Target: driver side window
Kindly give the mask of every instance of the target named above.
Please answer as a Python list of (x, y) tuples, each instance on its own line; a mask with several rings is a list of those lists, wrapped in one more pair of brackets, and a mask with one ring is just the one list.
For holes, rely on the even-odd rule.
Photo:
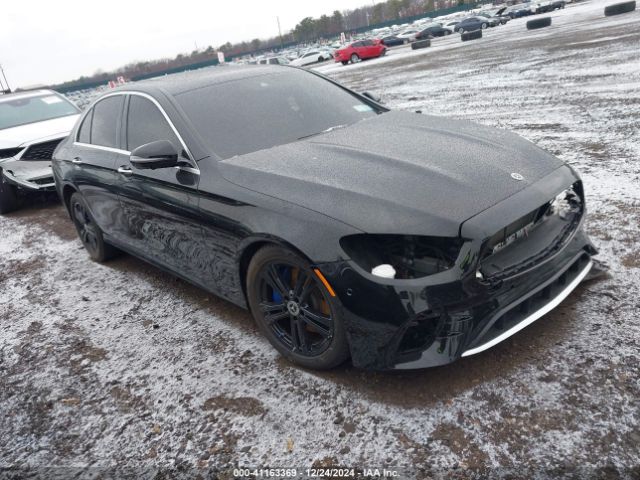
[(127, 150), (131, 151), (140, 146), (154, 141), (163, 140), (168, 140), (173, 144), (177, 151), (182, 151), (183, 147), (173, 130), (159, 109), (148, 99), (138, 95), (131, 95), (129, 105), (127, 117)]

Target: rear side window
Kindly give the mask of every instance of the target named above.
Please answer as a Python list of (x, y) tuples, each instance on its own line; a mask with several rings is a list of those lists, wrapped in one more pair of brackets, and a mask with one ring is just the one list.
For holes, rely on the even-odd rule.
[(89, 144), (91, 143), (91, 135), (90, 137), (91, 130), (91, 126), (93, 115), (93, 108), (87, 114), (84, 119), (80, 127), (78, 135), (78, 141), (82, 143)]
[(178, 151), (182, 149), (180, 142), (165, 118), (156, 105), (146, 98), (132, 94), (130, 100), (127, 119), (127, 149), (131, 151), (140, 146), (158, 140), (167, 140), (171, 142)]
[(114, 148), (118, 148), (117, 137), (117, 132), (124, 96), (118, 94), (117, 96), (109, 97), (99, 101), (93, 108), (93, 116), (91, 132), (91, 144), (96, 145)]

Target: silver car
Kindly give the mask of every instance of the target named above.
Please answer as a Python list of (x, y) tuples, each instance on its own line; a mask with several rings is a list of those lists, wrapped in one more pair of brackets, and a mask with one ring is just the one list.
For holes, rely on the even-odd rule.
[(34, 192), (55, 190), (55, 186), (50, 163), (55, 148), (71, 131), (80, 113), (79, 109), (63, 96), (51, 90), (38, 90), (0, 95), (0, 213), (7, 213), (17, 209), (20, 204), (20, 200), (24, 195)]

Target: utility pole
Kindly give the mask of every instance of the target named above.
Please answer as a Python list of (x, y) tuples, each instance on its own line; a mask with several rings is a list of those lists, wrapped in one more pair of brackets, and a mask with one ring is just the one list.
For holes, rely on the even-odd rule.
[[(2, 65), (0, 63), (0, 72), (2, 76), (1, 80), (0, 78), (0, 87), (2, 91), (2, 93), (11, 93), (11, 90), (8, 82), (5, 75)], [(2, 82), (2, 78), (4, 81)]]
[(277, 22), (279, 35), (280, 41), (281, 51), (283, 48), (283, 40), (281, 31), (281, 27), (280, 23), (279, 16), (277, 16)]

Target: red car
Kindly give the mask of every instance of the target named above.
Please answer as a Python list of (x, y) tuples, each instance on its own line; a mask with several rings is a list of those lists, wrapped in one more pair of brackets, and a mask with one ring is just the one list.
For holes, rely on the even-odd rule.
[(349, 61), (355, 63), (365, 59), (379, 57), (385, 54), (387, 49), (380, 39), (373, 39), (371, 40), (363, 40), (354, 42), (334, 52), (334, 57), (336, 62), (340, 62), (345, 66)]

